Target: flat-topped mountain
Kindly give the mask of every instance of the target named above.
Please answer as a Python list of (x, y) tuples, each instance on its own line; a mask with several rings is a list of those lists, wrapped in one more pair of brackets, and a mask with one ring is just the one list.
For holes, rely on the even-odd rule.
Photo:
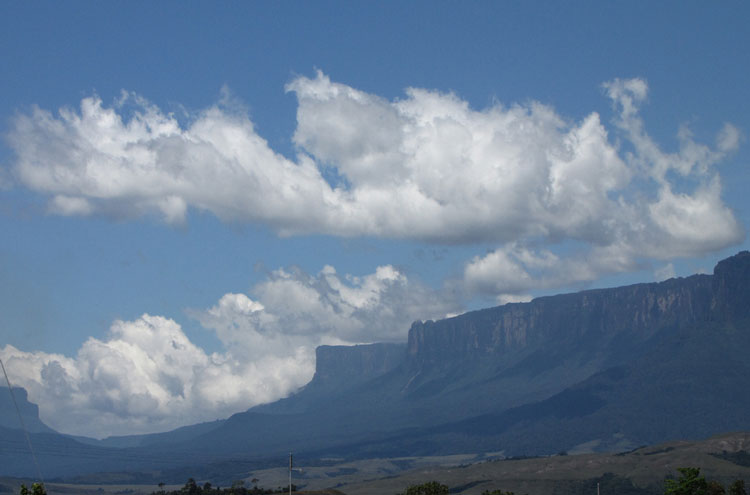
[(253, 412), (278, 413), (303, 412), (320, 402), (325, 403), (333, 396), (341, 395), (393, 370), (402, 364), (405, 354), (406, 345), (402, 343), (375, 343), (377, 344), (346, 346), (319, 346), (316, 350), (316, 371), (311, 381), (298, 392), (289, 398), (256, 407)]
[(0, 427), (15, 429), (19, 429), (24, 425), (27, 431), (37, 433), (54, 433), (54, 431), (40, 420), (38, 405), (28, 401), (27, 391), (20, 387), (13, 387), (12, 395), (7, 387), (0, 386)]
[(712, 300), (712, 275), (696, 275), (683, 279), (673, 279), (659, 283), (640, 284), (611, 289), (591, 290), (573, 294), (542, 297), (527, 303), (513, 303), (498, 307), (476, 311), (445, 320), (413, 323), (409, 333), (408, 352), (410, 361), (419, 364), (427, 362), (436, 363), (489, 356), (496, 358), (532, 347), (545, 346), (552, 342), (568, 344), (586, 345), (626, 334), (631, 341), (645, 341), (666, 327), (681, 326), (709, 319)]
[[(212, 425), (138, 439), (137, 446), (127, 450), (129, 466), (138, 466), (139, 452), (148, 452), (149, 459), (169, 454), (170, 462), (199, 464), (227, 459), (261, 459), (296, 451), (300, 456), (355, 457), (427, 455), (500, 450), (509, 455), (550, 454), (566, 450), (619, 450), (681, 438), (696, 439), (731, 430), (750, 430), (750, 395), (747, 384), (750, 366), (750, 252), (742, 252), (717, 264), (713, 274), (539, 298), (527, 303), (511, 304), (472, 312), (439, 321), (416, 322), (411, 326), (407, 343), (318, 348), (315, 378), (304, 388), (286, 399), (254, 408)], [(96, 463), (67, 461), (67, 473), (97, 470)]]
[[(554, 453), (587, 442), (602, 449), (639, 445), (695, 433), (695, 438), (731, 429), (750, 428), (744, 374), (750, 371), (750, 361), (745, 358), (750, 347), (750, 327), (746, 318), (750, 304), (750, 253), (744, 252), (718, 263), (714, 274), (539, 298), (533, 301), (476, 311), (440, 321), (413, 323), (401, 362), (390, 370), (361, 382), (354, 376), (360, 371), (358, 360), (349, 361), (343, 354), (320, 355), (317, 377), (328, 376), (325, 370), (334, 369), (342, 384), (334, 389), (305, 389), (283, 401), (285, 407), (263, 406), (236, 415), (204, 439), (206, 449), (216, 434), (239, 450), (243, 442), (262, 446), (269, 451), (285, 449), (287, 445), (339, 455), (358, 454), (404, 455), (417, 453), (465, 451), (479, 445), (486, 449), (520, 453)], [(720, 401), (723, 413), (708, 417), (705, 402)], [(680, 385), (689, 380), (691, 390)], [(560, 428), (568, 433), (551, 433)]]

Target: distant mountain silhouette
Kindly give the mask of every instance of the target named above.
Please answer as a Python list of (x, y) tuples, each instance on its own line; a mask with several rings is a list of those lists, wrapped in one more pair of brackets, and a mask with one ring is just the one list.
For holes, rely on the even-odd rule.
[[(55, 433), (53, 429), (44, 424), (39, 418), (39, 413), (37, 405), (28, 401), (27, 391), (23, 388), (19, 387), (13, 387), (12, 396), (8, 387), (0, 387), (0, 427), (15, 429), (19, 429), (24, 425), (27, 431), (37, 433)], [(19, 420), (19, 411), (21, 417)], [(13, 400), (15, 397), (15, 405)]]
[[(258, 461), (293, 450), (303, 456), (334, 457), (403, 456), (503, 450), (507, 455), (549, 454), (570, 450), (619, 450), (676, 439), (697, 439), (725, 431), (750, 429), (750, 396), (747, 385), (750, 363), (750, 252), (742, 252), (717, 264), (713, 275), (698, 275), (653, 283), (559, 295), (472, 312), (439, 321), (416, 322), (411, 327), (407, 343), (322, 347), (317, 350), (316, 375), (306, 387), (286, 399), (253, 408), (222, 421), (163, 434), (121, 438), (89, 445), (104, 460), (123, 456), (129, 469), (149, 469), (150, 460), (169, 457), (169, 466), (192, 465), (241, 459)], [(68, 457), (58, 470), (53, 454), (48, 459), (55, 473), (70, 475), (109, 468), (110, 461), (100, 463)], [(129, 448), (103, 449), (105, 445)], [(7, 467), (0, 452), (0, 466)], [(11, 470), (0, 474), (22, 474)]]

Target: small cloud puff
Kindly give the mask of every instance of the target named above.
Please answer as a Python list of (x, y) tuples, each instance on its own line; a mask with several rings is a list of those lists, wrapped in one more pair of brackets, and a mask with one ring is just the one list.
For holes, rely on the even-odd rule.
[(669, 263), (659, 268), (654, 271), (654, 277), (656, 281), (662, 281), (670, 279), (675, 277), (676, 275), (675, 269), (673, 263)]

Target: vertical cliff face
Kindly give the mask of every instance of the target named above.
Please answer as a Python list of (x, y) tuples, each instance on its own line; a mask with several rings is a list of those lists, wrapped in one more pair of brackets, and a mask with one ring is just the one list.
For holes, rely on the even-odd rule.
[(368, 381), (388, 373), (404, 362), (406, 345), (402, 343), (376, 343), (376, 344), (345, 346), (319, 346), (316, 350), (316, 371), (311, 381), (294, 395), (273, 403), (256, 406), (249, 411), (275, 414), (304, 413), (321, 408), (344, 395), (349, 391), (357, 389)]
[[(712, 277), (708, 275), (697, 275), (682, 279), (673, 279), (659, 283), (641, 284), (611, 289), (603, 289), (539, 298), (527, 303), (512, 304), (473, 312), (445, 320), (413, 323), (409, 333), (408, 358), (413, 363), (448, 361), (470, 357), (497, 356), (513, 351), (541, 346), (570, 345), (584, 345), (588, 341), (617, 338), (638, 342), (647, 340), (662, 328), (688, 324), (709, 318), (712, 301)], [(725, 292), (736, 292), (735, 286), (743, 282), (728, 276), (721, 287)], [(733, 308), (741, 307), (740, 302), (730, 298), (729, 305)]]
[[(750, 253), (744, 252), (719, 263), (713, 273), (655, 283), (540, 298), (529, 303), (504, 305), (435, 322), (414, 323), (407, 344), (378, 344), (355, 346), (325, 346), (318, 348), (314, 380), (291, 397), (253, 408), (189, 438), (175, 432), (118, 458), (103, 449), (89, 451), (76, 461), (53, 459), (62, 475), (86, 470), (121, 470), (126, 462), (135, 467), (139, 451), (149, 463), (157, 451), (174, 462), (206, 463), (231, 455), (252, 452), (252, 456), (283, 455), (292, 445), (296, 451), (339, 455), (397, 456), (504, 450), (511, 455), (552, 453), (582, 445), (619, 448), (694, 435), (749, 429), (750, 397), (745, 392), (750, 368), (746, 350), (750, 347)], [(6, 446), (12, 433), (22, 442), (21, 431), (8, 429), (0, 435), (0, 465), (18, 461)], [(5, 389), (6, 400), (0, 395), (0, 419), (18, 420)], [(19, 392), (23, 415), (37, 419), (37, 409)], [(53, 445), (73, 440), (58, 437)]]
[[(7, 387), (0, 387), (0, 426), (13, 429), (21, 429), (21, 423), (18, 417), (19, 412), (23, 419), (23, 424), (27, 431), (34, 433), (51, 433), (54, 431), (43, 423), (39, 417), (39, 409), (37, 404), (28, 401), (27, 391), (23, 388), (17, 387), (13, 387), (13, 393), (15, 397), (15, 405)], [(18, 407), (18, 412), (16, 409), (16, 403)]]
[(316, 350), (316, 370), (313, 381), (322, 383), (357, 382), (365, 381), (387, 373), (403, 362), (405, 350), (405, 344), (379, 343), (375, 344), (350, 346), (319, 346)]
[(712, 283), (713, 294), (712, 305), (712, 311), (714, 319), (721, 320), (732, 320), (750, 317), (750, 252), (744, 251), (719, 262), (715, 268)]

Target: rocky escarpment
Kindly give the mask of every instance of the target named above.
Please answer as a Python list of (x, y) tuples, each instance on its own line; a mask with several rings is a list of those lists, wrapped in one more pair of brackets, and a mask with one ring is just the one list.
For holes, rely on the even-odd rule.
[(382, 375), (392, 370), (404, 361), (406, 345), (402, 343), (377, 343), (377, 344), (346, 346), (319, 346), (316, 350), (316, 371), (312, 381), (308, 387), (325, 387), (346, 388)]
[[(576, 293), (538, 298), (528, 303), (516, 303), (469, 313), (445, 320), (413, 323), (409, 333), (408, 354), (410, 362), (417, 364), (486, 356), (499, 356), (511, 352), (539, 346), (570, 345), (581, 346), (587, 343), (620, 337), (633, 342), (644, 342), (661, 329), (689, 324), (709, 318), (712, 304), (712, 275), (696, 275), (687, 278), (671, 279), (660, 283), (638, 284), (619, 288), (592, 290)], [(726, 292), (732, 290), (734, 279), (728, 279)]]
[[(539, 455), (582, 447), (614, 450), (672, 439), (750, 429), (750, 396), (745, 392), (750, 371), (750, 253), (744, 252), (719, 263), (713, 274), (542, 298), (533, 301), (476, 311), (446, 320), (413, 324), (407, 344), (378, 344), (358, 346), (323, 346), (317, 350), (317, 369), (312, 382), (292, 396), (233, 415), (218, 426), (155, 438), (147, 445), (118, 453), (83, 445), (79, 459), (56, 459), (53, 454), (72, 439), (55, 437), (45, 461), (64, 474), (97, 470), (154, 469), (153, 461), (210, 465), (218, 459), (280, 459), (292, 448), (296, 454), (328, 457), (429, 455), (502, 450), (509, 455)], [(20, 430), (0, 431), (0, 464), (9, 472), (25, 473), (29, 463), (19, 463), (10, 450), (24, 441)]]
[[(37, 404), (28, 401), (27, 391), (23, 388), (17, 387), (13, 387), (13, 396), (11, 396), (10, 391), (7, 387), (0, 387), (0, 427), (4, 427), (12, 429), (22, 429), (22, 423), (27, 431), (35, 433), (51, 433), (54, 431), (41, 421), (39, 417), (39, 409)], [(20, 413), (23, 423), (19, 419), (18, 414)], [(15, 396), (15, 405), (13, 400)]]
[(294, 395), (270, 404), (256, 406), (252, 411), (264, 413), (300, 413), (329, 403), (334, 397), (338, 397), (350, 390), (358, 388), (367, 382), (391, 371), (404, 362), (406, 343), (376, 343), (374, 344), (347, 346), (319, 346), (316, 350), (316, 371), (311, 381)]
[(712, 284), (713, 297), (712, 302), (712, 315), (715, 320), (733, 320), (750, 317), (750, 252), (744, 251), (734, 256), (721, 261), (715, 266)]

